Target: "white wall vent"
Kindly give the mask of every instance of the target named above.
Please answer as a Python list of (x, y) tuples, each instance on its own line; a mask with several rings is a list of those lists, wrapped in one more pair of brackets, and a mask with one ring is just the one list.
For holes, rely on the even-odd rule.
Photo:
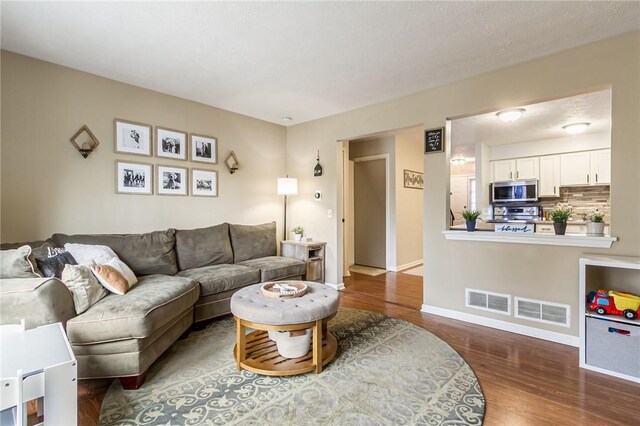
[(515, 297), (515, 317), (545, 323), (566, 327), (570, 327), (570, 306), (565, 304), (561, 304), (524, 298)]
[(465, 306), (472, 308), (508, 315), (511, 315), (511, 296), (506, 294), (502, 294), (467, 288), (466, 291), (466, 301)]

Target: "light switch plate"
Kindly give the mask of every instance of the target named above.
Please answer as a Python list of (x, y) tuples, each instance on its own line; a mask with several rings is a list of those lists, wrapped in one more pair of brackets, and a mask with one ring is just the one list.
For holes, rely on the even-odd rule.
[(328, 209), (327, 212), (327, 217), (328, 219), (332, 219), (333, 217), (333, 213), (332, 209)]

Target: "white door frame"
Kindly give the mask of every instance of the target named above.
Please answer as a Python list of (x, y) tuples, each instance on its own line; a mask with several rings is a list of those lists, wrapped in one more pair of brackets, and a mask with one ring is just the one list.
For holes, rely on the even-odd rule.
[[(389, 270), (390, 266), (395, 265), (395, 237), (392, 241), (392, 219), (390, 213), (391, 194), (390, 193), (390, 154), (380, 154), (353, 158), (354, 163), (378, 160), (385, 160), (385, 269)], [(353, 190), (351, 190), (349, 194), (345, 194), (349, 198), (354, 198)], [(349, 217), (355, 217), (354, 213), (352, 212)], [(355, 244), (355, 241), (350, 241), (350, 244)], [(349, 207), (354, 205), (350, 202)]]

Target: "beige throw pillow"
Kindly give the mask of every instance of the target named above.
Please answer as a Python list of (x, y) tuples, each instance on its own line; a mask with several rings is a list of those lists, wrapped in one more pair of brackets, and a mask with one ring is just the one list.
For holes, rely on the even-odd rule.
[(125, 277), (117, 270), (114, 267), (106, 265), (96, 265), (91, 267), (92, 271), (102, 286), (114, 294), (121, 295), (125, 294), (129, 289), (129, 285)]
[(108, 291), (100, 284), (88, 266), (82, 265), (73, 265), (67, 264), (63, 270), (61, 279), (71, 292), (74, 302), (76, 313), (81, 314), (94, 304), (107, 295)]
[(105, 288), (113, 293), (121, 295), (124, 294), (137, 283), (137, 279), (135, 275), (127, 265), (118, 258), (114, 258), (105, 264), (101, 265), (92, 266), (92, 270), (98, 280)]
[(0, 251), (0, 278), (39, 278), (40, 276), (36, 271), (32, 262), (31, 255), (31, 246), (25, 245), (16, 249)]

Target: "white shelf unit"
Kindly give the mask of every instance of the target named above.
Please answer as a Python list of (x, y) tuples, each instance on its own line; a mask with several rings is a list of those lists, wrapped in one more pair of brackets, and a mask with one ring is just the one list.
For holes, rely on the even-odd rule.
[[(589, 292), (601, 289), (628, 292), (638, 295), (640, 294), (640, 257), (593, 255), (585, 255), (579, 259), (579, 265), (580, 329), (579, 333), (580, 343), (580, 367), (635, 382), (640, 384), (640, 374), (638, 377), (598, 366), (589, 364), (588, 353), (589, 338), (587, 331), (587, 321), (594, 319), (605, 321), (610, 328), (622, 327), (633, 330), (633, 336), (619, 337), (623, 339), (627, 338), (638, 339), (638, 332), (640, 332), (640, 319), (628, 320), (621, 316), (607, 315), (599, 315), (589, 310), (586, 301), (586, 296)], [(640, 366), (640, 352), (631, 353), (631, 360), (635, 359)], [(610, 347), (612, 358), (616, 358), (615, 347)]]

